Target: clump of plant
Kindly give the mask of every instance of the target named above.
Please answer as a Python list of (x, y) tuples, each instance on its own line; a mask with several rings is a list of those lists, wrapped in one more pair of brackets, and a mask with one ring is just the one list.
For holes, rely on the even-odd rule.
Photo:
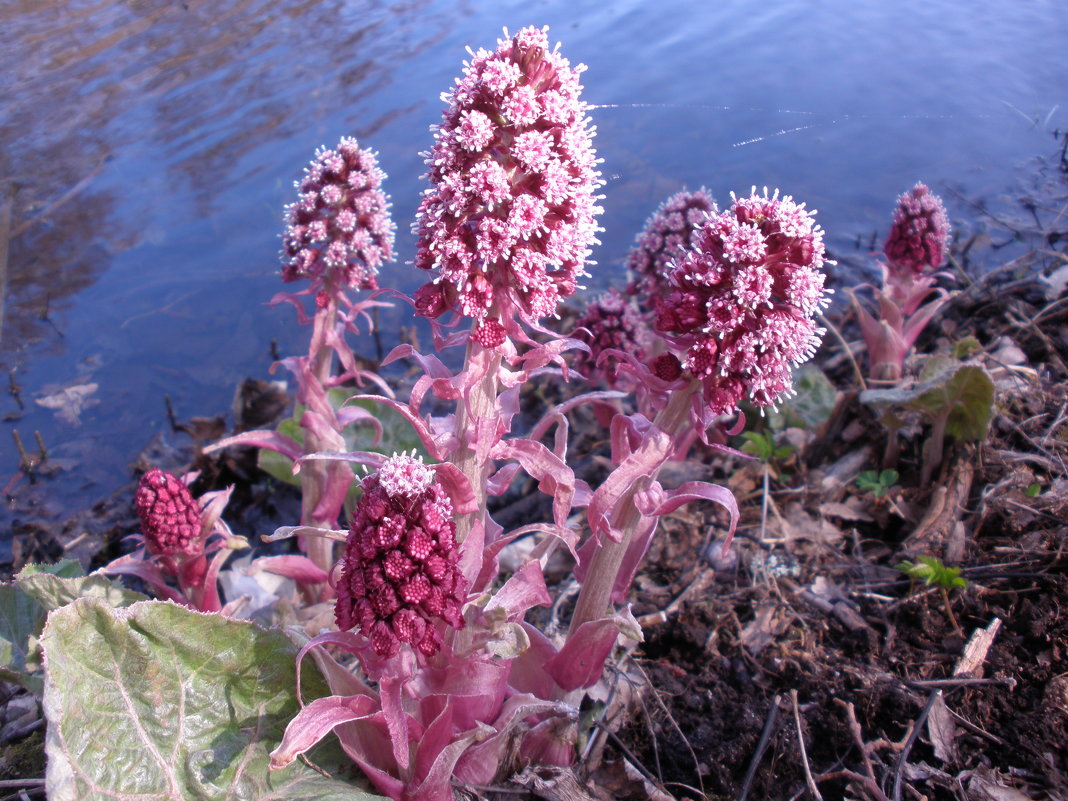
[(867, 348), (870, 378), (883, 382), (896, 383), (902, 378), (904, 361), (922, 331), (951, 297), (947, 291), (935, 285), (943, 274), (938, 272), (944, 261), (950, 230), (949, 222), (941, 199), (922, 183), (917, 183), (910, 191), (900, 196), (892, 218), (891, 228), (884, 245), (885, 262), (881, 265), (883, 279), (881, 288), (872, 288), (877, 302), (878, 316), (873, 316), (851, 291), (850, 296)]
[(967, 580), (961, 576), (960, 568), (947, 566), (937, 557), (929, 555), (919, 555), (916, 562), (904, 560), (895, 567), (914, 581), (921, 581), (928, 586), (937, 588), (942, 598), (946, 614), (954, 629), (959, 634), (963, 633), (953, 612), (949, 594), (952, 590), (965, 589), (968, 585)]
[[(626, 325), (601, 331), (615, 342), (585, 367), (590, 377), (618, 388), (595, 387), (551, 408), (525, 432), (515, 431), (521, 390), (534, 378), (572, 376), (572, 351), (591, 350), (589, 339), (556, 334), (543, 324), (579, 286), (597, 239), (601, 181), (579, 75), (541, 29), (528, 27), (473, 55), (450, 93), (427, 160), (429, 183), (418, 212), (416, 265), (428, 280), (408, 301), (431, 325), (437, 352), (463, 348), (462, 368), (451, 370), (445, 357), (399, 344), (383, 363), (409, 358), (422, 370), (406, 399), (397, 399), (380, 378), (358, 368), (345, 336), (378, 296), (354, 303), (340, 290), (354, 283), (370, 289), (369, 264), (389, 254), (377, 173), (353, 140), (318, 154), (289, 214), (285, 276), (310, 280), (316, 308), (309, 354), (283, 363), (297, 375), (301, 441), (276, 432), (248, 432), (218, 445), (256, 445), (283, 453), (306, 478), (302, 524), (277, 531), (274, 539), (301, 536), (307, 554), (270, 565), (319, 589), (310, 601), (334, 596), (334, 628), (298, 641), (295, 694), (301, 704), (270, 752), (266, 783), (306, 781), (298, 758), (329, 735), (379, 792), (399, 801), (451, 800), (455, 784), (487, 785), (525, 764), (571, 765), (589, 725), (582, 699), (596, 693), (616, 644), (640, 640), (641, 632), (625, 600), (662, 516), (691, 501), (708, 499), (725, 510), (723, 544), (730, 542), (739, 514), (728, 489), (696, 480), (665, 488), (660, 470), (736, 416), (742, 402), (770, 409), (793, 393), (791, 370), (813, 355), (823, 333), (813, 319), (827, 303), (823, 233), (803, 204), (766, 189), (737, 196), (724, 209), (698, 198), (677, 209), (687, 237), (661, 242), (673, 255), (660, 265), (645, 354), (628, 347)], [(579, 478), (569, 463), (568, 412), (580, 405), (618, 399), (632, 391), (640, 401), (608, 416), (612, 470), (596, 488)], [(131, 650), (167, 652), (168, 677), (181, 686), (202, 655), (193, 645), (157, 648), (174, 615), (140, 609), (117, 615), (89, 605), (77, 611), (92, 630), (116, 630)], [(525, 619), (531, 608), (552, 603), (542, 569), (558, 547), (572, 552), (581, 589), (566, 632), (552, 638)], [(408, 424), (421, 445), (419, 454), (345, 449), (344, 426), (367, 418), (369, 404), (392, 411)], [(239, 726), (271, 731), (288, 705), (278, 701), (276, 677), (269, 662), (241, 677)], [(505, 492), (524, 473), (551, 502), (551, 518), (504, 531), (488, 511), (489, 499)], [(181, 621), (181, 637), (203, 630), (213, 650), (230, 637), (247, 653), (284, 654), (279, 643), (212, 615), (209, 622)], [(57, 739), (77, 737), (62, 707), (86, 687), (70, 672), (49, 698)], [(529, 558), (509, 574), (500, 572), (501, 551), (524, 536), (536, 540)], [(59, 616), (51, 638), (59, 665), (79, 617)], [(363, 385), (347, 404), (335, 405), (330, 392), (346, 381)], [(263, 765), (262, 737), (257, 734), (241, 765)], [(347, 531), (335, 527), (349, 493), (354, 501)], [(210, 675), (240, 670), (209, 653)], [(190, 773), (163, 769), (176, 791)], [(85, 752), (67, 747), (62, 757), (81, 761)], [(327, 564), (336, 543), (343, 543), (341, 560)], [(354, 488), (353, 464), (367, 471)], [(302, 316), (300, 297), (286, 296)]]

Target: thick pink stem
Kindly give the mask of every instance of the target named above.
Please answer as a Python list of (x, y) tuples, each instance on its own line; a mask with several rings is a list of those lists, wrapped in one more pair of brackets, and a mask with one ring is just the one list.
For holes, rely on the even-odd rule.
[(456, 517), (456, 539), (462, 543), (477, 523), (486, 521), (487, 485), (491, 464), (489, 452), (503, 434), (497, 402), (499, 391), (498, 375), (501, 363), (501, 354), (484, 348), (472, 340), (468, 345), (464, 368), (465, 373), (475, 376), (476, 380), (458, 405), (455, 429), (460, 443), (451, 460), (468, 480), (475, 495), (476, 511)]
[[(612, 528), (622, 533), (618, 543), (603, 535), (592, 559), (576, 605), (568, 635), (574, 634), (582, 624), (604, 617), (608, 611), (614, 586), (632, 539), (643, 517), (635, 506), (634, 497), (637, 492), (657, 477), (660, 468), (676, 450), (670, 446), (663, 449), (663, 453), (651, 466), (645, 482), (637, 481), (621, 499), (612, 518)], [(690, 432), (690, 409), (693, 395), (699, 386), (695, 380), (688, 388), (673, 393), (665, 407), (660, 410), (653, 422), (653, 427), (667, 434), (672, 443)]]

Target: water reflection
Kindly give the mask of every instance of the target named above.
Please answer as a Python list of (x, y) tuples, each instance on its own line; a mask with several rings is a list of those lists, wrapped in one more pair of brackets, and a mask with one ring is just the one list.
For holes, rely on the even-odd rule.
[[(587, 63), (586, 98), (592, 103), (606, 179), (605, 232), (592, 287), (611, 285), (637, 230), (658, 202), (684, 185), (708, 185), (718, 197), (757, 184), (776, 185), (817, 207), (832, 246), (842, 250), (886, 223), (895, 195), (922, 178), (937, 188), (958, 179), (968, 192), (1000, 190), (1020, 158), (1044, 151), (1048, 143), (1004, 102), (1031, 114), (1064, 106), (1066, 32), (1052, 5), (993, 0), (977, 9), (958, 0), (853, 0), (814, 5), (792, 0), (755, 9), (745, 0), (605, 3), (425, 0), (391, 3), (360, 0), (9, 0), (0, 5), (0, 204), (6, 187), (14, 190), (0, 361), (23, 388), (24, 410), (0, 394), (0, 485), (16, 470), (10, 430), (17, 426), (28, 443), (39, 429), (52, 452), (81, 466), (62, 482), (72, 501), (121, 482), (139, 448), (164, 425), (162, 395), (171, 395), (181, 416), (218, 414), (243, 376), (266, 377), (272, 338), (284, 355), (300, 350), (303, 334), (283, 311), (262, 306), (276, 290), (280, 209), (315, 147), (352, 134), (380, 152), (401, 232), (414, 217), (424, 168), (418, 155), (432, 141), (426, 127), (440, 117), (439, 95), (457, 73), (465, 44), (490, 46), (503, 25), (549, 24), (571, 61)], [(91, 383), (100, 388), (77, 429), (33, 401)], [(395, 283), (412, 290), (420, 279), (404, 269), (413, 244), (401, 233)], [(407, 320), (399, 311), (383, 320), (387, 330)]]

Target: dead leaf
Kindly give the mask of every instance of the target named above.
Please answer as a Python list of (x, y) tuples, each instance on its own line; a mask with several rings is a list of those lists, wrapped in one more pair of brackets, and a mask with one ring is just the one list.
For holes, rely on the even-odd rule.
[(956, 728), (953, 717), (946, 704), (943, 696), (940, 692), (935, 698), (927, 718), (927, 731), (936, 757), (944, 763), (953, 763), (956, 759)]
[(778, 613), (778, 605), (773, 602), (763, 604), (757, 609), (754, 619), (744, 626), (740, 634), (740, 639), (744, 647), (754, 656), (774, 640), (774, 638), (786, 630), (789, 622), (783, 615)]
[(1008, 786), (1003, 777), (996, 771), (985, 767), (981, 767), (971, 773), (968, 783), (968, 797), (980, 801), (1031, 801), (1031, 797), (1018, 789)]
[(822, 517), (818, 518), (810, 514), (798, 502), (788, 504), (781, 519), (768, 519), (768, 529), (787, 540), (790, 545), (795, 546), (798, 541), (815, 542), (826, 546), (833, 547), (844, 538), (844, 532), (830, 521)]
[(828, 502), (820, 504), (820, 510), (823, 515), (850, 522), (873, 522), (874, 518), (863, 508), (865, 504), (863, 500), (856, 496), (852, 496), (843, 503), (839, 502)]
[(100, 387), (95, 383), (86, 383), (62, 388), (51, 394), (35, 399), (36, 403), (40, 406), (54, 411), (58, 417), (73, 426), (81, 426), (80, 416), (82, 411), (98, 404), (99, 400), (91, 397)]

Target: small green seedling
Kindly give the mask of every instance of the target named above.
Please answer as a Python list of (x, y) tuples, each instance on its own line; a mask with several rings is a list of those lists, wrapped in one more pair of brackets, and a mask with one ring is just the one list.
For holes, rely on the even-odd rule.
[(1038, 497), (1041, 493), (1041, 485), (1038, 483), (1032, 483), (1027, 487), (1025, 491), (1025, 495), (1029, 498), (1034, 498)]
[(780, 461), (788, 458), (795, 451), (791, 445), (775, 446), (773, 433), (767, 431), (759, 432), (750, 431), (745, 433), (741, 436), (746, 440), (740, 449), (745, 453), (765, 462)]
[(960, 575), (960, 568), (946, 566), (938, 557), (926, 555), (917, 556), (917, 562), (903, 561), (895, 567), (900, 570), (912, 579), (918, 581), (923, 581), (926, 585), (938, 588), (942, 597), (948, 617), (954, 628), (959, 634), (963, 633), (952, 610), (948, 593), (954, 589), (962, 589), (968, 586), (967, 580)]
[(857, 487), (863, 491), (870, 491), (877, 498), (882, 498), (887, 494), (897, 481), (900, 473), (893, 469), (886, 469), (879, 472), (873, 470), (863, 471), (858, 475), (855, 481)]

